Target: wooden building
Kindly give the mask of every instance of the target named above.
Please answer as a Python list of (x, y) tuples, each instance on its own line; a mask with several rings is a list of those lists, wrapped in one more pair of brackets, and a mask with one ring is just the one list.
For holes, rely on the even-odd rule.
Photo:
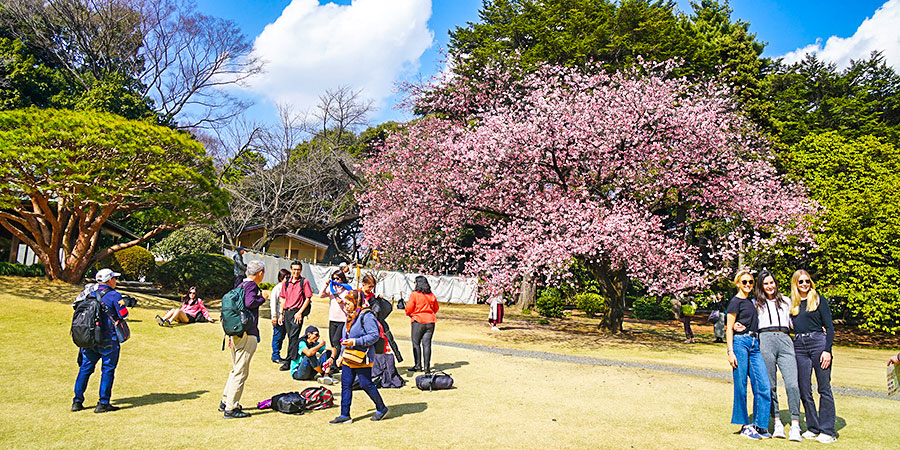
[[(277, 236), (267, 247), (262, 249), (263, 252), (287, 259), (318, 263), (322, 262), (325, 258), (329, 246), (315, 239), (296, 233), (285, 233), (287, 234)], [(262, 226), (257, 225), (248, 227), (239, 235), (237, 245), (249, 248), (259, 239), (261, 238), (263, 233)]]

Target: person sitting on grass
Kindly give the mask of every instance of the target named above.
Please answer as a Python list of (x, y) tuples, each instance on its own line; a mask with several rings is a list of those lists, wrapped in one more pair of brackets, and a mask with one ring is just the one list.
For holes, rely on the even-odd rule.
[(181, 323), (209, 322), (213, 323), (217, 320), (212, 318), (202, 301), (197, 295), (197, 288), (193, 285), (189, 290), (180, 308), (174, 308), (170, 310), (162, 317), (156, 315), (155, 317), (159, 326), (171, 326), (173, 321)]
[(338, 352), (335, 348), (326, 346), (326, 341), (320, 338), (319, 330), (314, 326), (310, 326), (306, 328), (304, 338), (300, 340), (299, 346), (298, 357), (290, 363), (290, 369), (292, 377), (296, 380), (312, 380), (319, 376), (318, 381), (323, 384), (333, 384), (334, 380), (328, 376), (328, 372)]

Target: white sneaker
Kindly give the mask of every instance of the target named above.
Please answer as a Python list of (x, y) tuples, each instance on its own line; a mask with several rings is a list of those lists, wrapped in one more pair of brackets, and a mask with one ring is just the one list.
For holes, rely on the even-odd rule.
[(835, 442), (837, 438), (826, 434), (824, 433), (820, 433), (816, 439), (816, 441), (820, 443), (827, 444)]
[(499, 328), (497, 326), (493, 326), (490, 328), (494, 331), (499, 331)]
[(817, 435), (817, 434), (808, 430), (802, 433), (802, 437), (809, 440), (816, 439)]
[(334, 384), (334, 379), (328, 376), (321, 376), (323, 377), (319, 377), (317, 381), (321, 384), (327, 385), (331, 385)]
[(792, 441), (801, 442), (802, 440), (801, 434), (800, 431), (799, 426), (792, 426), (790, 429), (789, 436), (789, 440)]
[(774, 430), (772, 434), (773, 439), (774, 438), (779, 438), (783, 439), (786, 437), (785, 432), (785, 428), (783, 424), (779, 421), (775, 421), (774, 424)]

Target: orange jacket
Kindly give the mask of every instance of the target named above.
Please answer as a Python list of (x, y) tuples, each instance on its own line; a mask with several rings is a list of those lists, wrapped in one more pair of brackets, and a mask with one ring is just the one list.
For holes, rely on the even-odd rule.
[(417, 291), (413, 291), (410, 296), (405, 308), (406, 315), (410, 317), (412, 321), (425, 324), (436, 322), (436, 312), (440, 309), (434, 293), (424, 294)]

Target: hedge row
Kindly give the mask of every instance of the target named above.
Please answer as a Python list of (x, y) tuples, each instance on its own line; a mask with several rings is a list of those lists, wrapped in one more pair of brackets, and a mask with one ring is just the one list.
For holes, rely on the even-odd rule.
[(42, 277), (46, 275), (42, 264), (36, 263), (37, 264), (28, 265), (13, 263), (0, 262), (0, 275), (11, 276), (34, 277)]

